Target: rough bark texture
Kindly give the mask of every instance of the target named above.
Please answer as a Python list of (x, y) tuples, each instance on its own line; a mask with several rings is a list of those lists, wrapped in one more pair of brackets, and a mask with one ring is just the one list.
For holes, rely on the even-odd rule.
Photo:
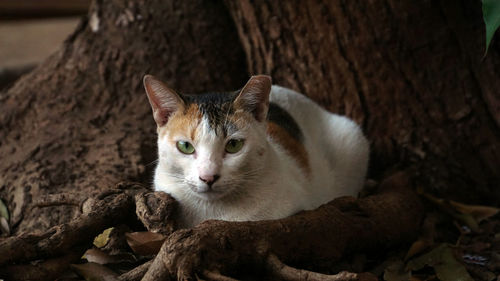
[(422, 208), (416, 196), (410, 189), (407, 174), (399, 173), (387, 179), (380, 188), (378, 195), (358, 199), (347, 197), (338, 198), (312, 211), (305, 211), (293, 216), (279, 220), (247, 222), (206, 221), (193, 229), (178, 230), (168, 237), (143, 280), (163, 280), (173, 276), (180, 280), (194, 279), (196, 273), (203, 274), (203, 269), (238, 276), (243, 272), (256, 273), (264, 273), (270, 257), (275, 255), (284, 263), (295, 266), (323, 270), (328, 269), (333, 263), (346, 255), (360, 251), (369, 252), (376, 249), (383, 252), (404, 241), (410, 241), (415, 238), (422, 215)]
[(153, 168), (156, 157), (156, 143), (155, 124), (151, 116), (151, 110), (142, 87), (142, 78), (147, 72), (164, 78), (177, 88), (193, 92), (209, 89), (230, 89), (239, 87), (247, 80), (243, 53), (238, 46), (237, 34), (226, 11), (220, 2), (183, 1), (179, 2), (146, 1), (95, 1), (87, 17), (57, 53), (50, 57), (35, 70), (18, 81), (12, 88), (0, 95), (0, 197), (6, 200), (12, 216), (11, 221), (16, 231), (43, 229), (70, 220), (76, 209), (69, 207), (56, 207), (28, 210), (34, 199), (44, 194), (74, 191), (82, 192), (113, 187), (115, 183), (125, 180), (141, 180), (149, 183), (151, 177), (146, 168)]
[(500, 197), (499, 182), (500, 152), (499, 148), (500, 102), (498, 92), (500, 88), (498, 43), (491, 50), (483, 61), (484, 40), (480, 1), (400, 1), (396, 0), (352, 1), (244, 1), (226, 1), (235, 22), (245, 51), (250, 72), (271, 74), (275, 82), (305, 93), (331, 111), (347, 114), (362, 124), (372, 143), (373, 156), (371, 170), (374, 175), (384, 170), (389, 164), (418, 165), (422, 183), (445, 194), (476, 201), (487, 199), (497, 204)]
[[(366, 3), (359, 1), (260, 1), (227, 1), (228, 10), (220, 2), (161, 2), (96, 1), (87, 18), (58, 52), (0, 96), (0, 174), (0, 196), (6, 200), (12, 213), (11, 223), (16, 230), (35, 229), (63, 222), (72, 216), (71, 209), (61, 207), (25, 212), (35, 196), (71, 189), (82, 191), (108, 187), (124, 179), (149, 180), (146, 170), (155, 159), (155, 142), (154, 125), (141, 86), (141, 78), (144, 73), (152, 73), (170, 81), (173, 87), (187, 91), (235, 89), (243, 84), (247, 72), (243, 49), (246, 54), (249, 73), (269, 73), (275, 82), (303, 92), (330, 110), (348, 115), (362, 124), (372, 143), (372, 174), (377, 175), (391, 165), (418, 165), (421, 178), (425, 185), (445, 193), (472, 200), (489, 199), (490, 203), (497, 203), (500, 190), (496, 188), (500, 158), (498, 147), (500, 117), (497, 91), (500, 87), (498, 78), (499, 48), (495, 41), (485, 61), (481, 61), (483, 37), (479, 2), (431, 1), (418, 2), (377, 0)], [(238, 31), (239, 39), (228, 14), (229, 9)]]
[[(127, 222), (132, 228), (134, 221), (132, 211), (136, 208), (136, 213), (149, 231), (162, 231), (168, 237), (154, 261), (143, 264), (121, 276), (121, 280), (138, 280), (146, 273), (143, 280), (162, 280), (176, 277), (180, 279), (193, 278), (198, 274), (212, 280), (230, 280), (219, 273), (241, 276), (242, 272), (257, 277), (256, 273), (286, 280), (377, 280), (372, 274), (341, 273), (337, 275), (326, 275), (291, 267), (286, 264), (326, 271), (342, 257), (360, 251), (367, 253), (375, 249), (384, 250), (416, 238), (422, 216), (422, 207), (416, 194), (412, 191), (407, 173), (400, 172), (386, 179), (379, 188), (378, 194), (357, 200), (351, 197), (338, 198), (315, 210), (305, 211), (285, 219), (251, 222), (208, 221), (193, 229), (183, 229), (173, 232), (172, 224), (176, 205), (172, 197), (164, 193), (147, 191), (139, 184), (119, 184), (116, 189), (103, 191), (88, 198), (82, 193), (82, 215), (71, 222), (55, 226), (39, 234), (22, 234), (0, 241), (0, 277), (15, 280), (52, 280), (70, 264), (76, 262), (86, 248), (90, 248), (96, 235), (108, 227)], [(53, 202), (61, 203), (68, 197), (54, 196)], [(28, 262), (43, 259), (44, 263), (32, 264)], [(293, 274), (298, 278), (289, 279)], [(156, 210), (147, 216), (151, 209)]]

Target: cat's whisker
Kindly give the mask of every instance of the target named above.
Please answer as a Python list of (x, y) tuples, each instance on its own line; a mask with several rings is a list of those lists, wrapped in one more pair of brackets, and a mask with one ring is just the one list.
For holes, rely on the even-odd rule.
[(159, 161), (159, 159), (155, 159), (157, 160), (153, 160), (153, 161), (149, 163), (144, 165), (146, 167), (151, 166), (149, 165), (157, 164)]
[(232, 107), (228, 106), (228, 109), (226, 113), (224, 123), (224, 127), (228, 126), (227, 125), (228, 119), (230, 112), (231, 108)]

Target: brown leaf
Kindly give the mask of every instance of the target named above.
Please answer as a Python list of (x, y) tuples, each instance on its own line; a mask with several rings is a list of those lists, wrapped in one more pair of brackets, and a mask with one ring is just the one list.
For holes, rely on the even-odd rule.
[(479, 229), (479, 222), (485, 219), (495, 215), (500, 211), (500, 209), (492, 207), (475, 205), (468, 205), (450, 200), (438, 198), (428, 193), (426, 193), (419, 189), (419, 193), (421, 194), (429, 200), (437, 205), (443, 210), (452, 216), (466, 225), (471, 229), (477, 233)]
[(9, 218), (9, 213), (7, 207), (1, 199), (0, 200), (0, 217), (4, 217), (7, 221)]
[(434, 243), (430, 241), (425, 239), (419, 239), (412, 244), (406, 255), (404, 260), (406, 261), (407, 260), (414, 256), (415, 256), (421, 253), (430, 248), (433, 244)]
[(1, 233), (8, 236), (9, 234), (10, 236), (10, 227), (8, 222), (6, 218), (4, 217), (0, 217), (0, 233)]
[(111, 255), (101, 250), (96, 248), (92, 248), (92, 249), (87, 250), (84, 255), (83, 258), (87, 259), (87, 261), (104, 265), (105, 264), (113, 264), (125, 262), (134, 262), (137, 260), (131, 255), (133, 254), (128, 255), (124, 254), (115, 255)]
[(411, 246), (406, 255), (404, 260), (406, 261), (410, 258), (423, 252), (428, 249), (434, 244), (434, 240), (436, 233), (436, 224), (438, 220), (436, 213), (430, 213), (425, 216), (422, 228), (420, 237)]
[(389, 265), (385, 268), (383, 278), (387, 281), (405, 281), (409, 280), (410, 276), (409, 272), (405, 271), (403, 262), (399, 260), (400, 261), (396, 261)]
[(76, 273), (82, 276), (85, 280), (90, 281), (119, 281), (118, 277), (119, 275), (110, 269), (102, 265), (95, 263), (90, 262), (83, 264), (72, 264), (71, 267)]
[(427, 265), (433, 267), (439, 280), (444, 281), (473, 281), (472, 277), (468, 273), (463, 264), (458, 261), (454, 255), (452, 247), (447, 244), (442, 244), (431, 251), (408, 262), (407, 269), (412, 270), (418, 270)]
[(132, 249), (134, 253), (144, 256), (152, 255), (157, 254), (164, 241), (167, 237), (164, 235), (159, 233), (147, 232), (135, 232), (131, 233), (125, 233), (126, 238), (129, 245)]
[(497, 214), (500, 210), (499, 208), (477, 205), (469, 205), (449, 200), (449, 204), (456, 210), (463, 214), (469, 214), (473, 216), (478, 222), (480, 222), (484, 220)]

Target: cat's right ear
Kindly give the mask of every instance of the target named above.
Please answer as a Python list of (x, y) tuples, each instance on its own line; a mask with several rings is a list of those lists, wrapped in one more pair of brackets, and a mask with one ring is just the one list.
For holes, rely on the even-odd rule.
[(271, 77), (266, 75), (257, 75), (251, 77), (235, 99), (234, 103), (236, 107), (241, 108), (253, 114), (256, 120), (260, 122), (265, 120), (268, 112), (269, 102), (269, 97), (271, 89)]
[(181, 98), (175, 91), (171, 89), (165, 84), (151, 75), (145, 75), (143, 79), (144, 86), (150, 103), (152, 108), (154, 119), (159, 127), (165, 125), (168, 121), (169, 117), (175, 112), (180, 109), (184, 109), (185, 104)]

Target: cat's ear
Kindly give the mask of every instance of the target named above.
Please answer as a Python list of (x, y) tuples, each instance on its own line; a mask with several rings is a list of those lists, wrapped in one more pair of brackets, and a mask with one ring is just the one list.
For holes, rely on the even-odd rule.
[(145, 75), (143, 81), (147, 96), (151, 105), (154, 119), (158, 126), (162, 126), (166, 124), (169, 118), (172, 114), (178, 110), (183, 110), (185, 105), (182, 99), (175, 91), (171, 89), (162, 82), (151, 75)]
[(258, 75), (256, 76), (252, 76), (240, 92), (234, 102), (235, 107), (242, 109), (249, 112), (253, 114), (257, 121), (261, 122), (265, 120), (268, 112), (269, 102), (269, 96), (271, 89), (272, 82), (271, 81), (271, 77), (266, 75)]

